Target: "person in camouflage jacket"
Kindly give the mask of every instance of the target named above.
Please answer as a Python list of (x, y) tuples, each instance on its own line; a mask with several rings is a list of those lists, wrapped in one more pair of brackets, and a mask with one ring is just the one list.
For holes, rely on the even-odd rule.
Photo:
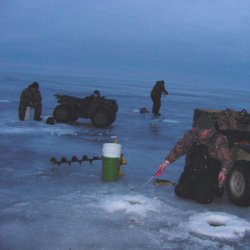
[(161, 164), (157, 173), (161, 173), (169, 164), (174, 162), (181, 156), (186, 155), (186, 158), (184, 170), (175, 189), (176, 195), (183, 198), (191, 198), (200, 203), (210, 203), (217, 194), (219, 185), (223, 185), (233, 165), (233, 161), (227, 139), (221, 134), (215, 130), (213, 121), (208, 117), (204, 117), (199, 119), (195, 127), (185, 133), (182, 139), (177, 142), (177, 143), (166, 157), (164, 162)]
[(22, 122), (24, 120), (25, 116), (26, 109), (27, 107), (31, 107), (34, 108), (34, 120), (39, 121), (41, 120), (42, 106), (42, 99), (41, 94), (39, 90), (39, 85), (37, 82), (33, 82), (33, 83), (23, 90), (20, 97), (19, 108), (19, 118)]

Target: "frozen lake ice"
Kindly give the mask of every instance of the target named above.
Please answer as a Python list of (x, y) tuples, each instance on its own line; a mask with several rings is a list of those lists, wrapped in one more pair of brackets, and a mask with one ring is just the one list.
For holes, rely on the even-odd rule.
[[(223, 109), (228, 108), (239, 110), (244, 108), (250, 111), (249, 90), (235, 85), (233, 90), (225, 86), (208, 86), (203, 88), (185, 84), (166, 83), (170, 95), (162, 99), (162, 117), (152, 125), (151, 113), (140, 114), (138, 110), (142, 107), (151, 108), (150, 91), (154, 82), (148, 81), (45, 76), (46, 75), (0, 74), (1, 91), (0, 95), (1, 125), (0, 136), (1, 140), (0, 187), (0, 245), (2, 249), (112, 249), (249, 249), (250, 219), (250, 208), (243, 208), (232, 205), (225, 194), (223, 198), (216, 198), (210, 205), (201, 205), (189, 200), (182, 200), (175, 196), (173, 186), (156, 186), (151, 182), (142, 186), (155, 172), (157, 168), (176, 141), (192, 125), (193, 108)], [(53, 95), (57, 93), (74, 95), (81, 97), (91, 94), (94, 89), (98, 89), (108, 98), (115, 98), (119, 105), (117, 120), (111, 127), (104, 129), (93, 128), (89, 120), (81, 119), (72, 124), (57, 124), (53, 126), (45, 124), (46, 118), (52, 115), (53, 109), (57, 104)], [(101, 161), (94, 161), (92, 165), (87, 163), (80, 165), (76, 163), (70, 165), (64, 164), (51, 168), (49, 161), (52, 156), (57, 158), (87, 155), (91, 157), (95, 154), (101, 155), (103, 143), (112, 142), (117, 135), (128, 164), (122, 168), (124, 175), (116, 182), (102, 182), (101, 177)], [(33, 81), (39, 81), (43, 99), (43, 122), (28, 121), (22, 122), (18, 120), (17, 113), (20, 91)], [(164, 172), (162, 177), (177, 182), (185, 160), (181, 158)]]

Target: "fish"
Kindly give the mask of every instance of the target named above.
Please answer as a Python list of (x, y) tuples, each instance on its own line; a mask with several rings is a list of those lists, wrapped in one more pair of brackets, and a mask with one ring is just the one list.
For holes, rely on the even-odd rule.
[(158, 186), (167, 185), (171, 186), (175, 186), (177, 184), (175, 182), (165, 179), (160, 179), (156, 178), (154, 182), (155, 185)]

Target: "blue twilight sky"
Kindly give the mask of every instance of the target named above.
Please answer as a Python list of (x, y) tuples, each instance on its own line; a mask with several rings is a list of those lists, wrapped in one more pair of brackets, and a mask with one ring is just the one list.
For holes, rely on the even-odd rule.
[(250, 0), (244, 0), (86, 0), (0, 0), (0, 72), (22, 72), (62, 74), (88, 76), (151, 79), (165, 79), (169, 81), (206, 83), (210, 82), (227, 83), (234, 83), (243, 82), (247, 84), (250, 79)]

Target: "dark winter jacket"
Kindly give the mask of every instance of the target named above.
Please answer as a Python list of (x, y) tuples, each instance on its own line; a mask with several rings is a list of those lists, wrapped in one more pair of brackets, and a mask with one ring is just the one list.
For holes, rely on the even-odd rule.
[(41, 105), (42, 99), (41, 94), (39, 90), (40, 89), (35, 88), (31, 85), (30, 85), (22, 91), (20, 98), (20, 104), (24, 106), (29, 106), (33, 107), (36, 106)]
[(168, 91), (165, 88), (164, 81), (157, 81), (155, 85), (153, 87), (151, 91), (151, 97), (154, 98), (159, 98), (160, 100), (162, 93), (166, 93), (164, 94), (168, 95)]
[(199, 134), (196, 129), (193, 129), (186, 132), (181, 140), (180, 139), (167, 156), (166, 159), (167, 160), (171, 163), (175, 161), (181, 156), (187, 154), (194, 143), (199, 143), (207, 146), (209, 154), (210, 154), (211, 158), (218, 160), (221, 164), (220, 168), (224, 170), (226, 174), (228, 174), (232, 168), (233, 164), (231, 153), (229, 148), (227, 138), (222, 135), (214, 130), (211, 131), (208, 136), (204, 139), (199, 139)]

